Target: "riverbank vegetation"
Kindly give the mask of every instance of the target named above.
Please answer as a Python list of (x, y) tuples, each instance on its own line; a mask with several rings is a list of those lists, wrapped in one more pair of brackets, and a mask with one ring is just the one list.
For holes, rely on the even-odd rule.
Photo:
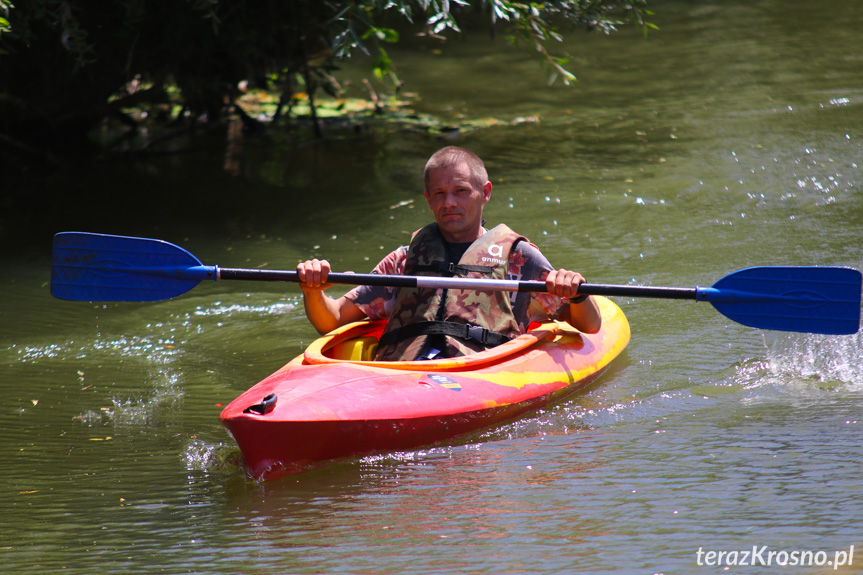
[[(295, 125), (298, 118), (320, 138), (327, 116), (399, 113), (409, 101), (387, 48), (409, 34), (429, 43), (441, 42), (472, 27), (486, 30), (537, 54), (550, 82), (570, 82), (575, 79), (566, 54), (558, 51), (564, 36), (582, 28), (609, 34), (628, 21), (648, 31), (646, 0), (564, 0), (528, 3), (499, 0), (296, 0), (277, 2), (243, 2), (239, 0), (115, 0), (94, 4), (85, 0), (0, 0), (0, 151), (5, 164), (62, 166), (74, 150), (74, 160), (95, 155), (99, 147), (91, 136), (95, 128), (110, 122), (132, 133), (147, 125), (188, 129), (239, 117), (248, 131)], [(343, 100), (338, 64), (356, 54), (364, 54), (371, 63), (364, 99)]]

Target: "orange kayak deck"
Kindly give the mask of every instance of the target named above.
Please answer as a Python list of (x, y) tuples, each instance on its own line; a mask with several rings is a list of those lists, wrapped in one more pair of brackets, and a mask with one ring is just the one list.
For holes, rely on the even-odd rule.
[(584, 334), (561, 322), (550, 322), (495, 348), (468, 356), (429, 361), (377, 362), (368, 359), (385, 326), (384, 322), (361, 322), (344, 326), (313, 342), (302, 354), (231, 402), (219, 417), (242, 451), (246, 468), (253, 477), (265, 480), (302, 471), (331, 459), (387, 451), (405, 450), (431, 444), (507, 421), (569, 395), (597, 379), (626, 346), (630, 337), (629, 325), (622, 311), (609, 299), (598, 297), (603, 319), (602, 329), (597, 334)]

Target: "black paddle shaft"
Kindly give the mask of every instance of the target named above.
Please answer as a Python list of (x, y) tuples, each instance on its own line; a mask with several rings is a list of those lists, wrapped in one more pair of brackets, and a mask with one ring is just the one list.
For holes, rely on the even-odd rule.
[[(578, 294), (631, 297), (647, 297), (669, 299), (681, 299), (696, 300), (697, 292), (695, 288), (632, 286), (582, 283), (579, 287)], [(413, 288), (418, 286), (423, 287), (436, 287), (452, 278), (442, 278), (434, 276), (405, 276), (374, 274), (330, 273), (327, 282), (337, 284)], [(264, 281), (280, 281), (299, 282), (298, 272), (293, 271), (232, 268), (223, 268), (218, 268), (219, 279), (238, 279)], [(501, 289), (522, 292), (547, 292), (546, 284), (541, 281), (513, 281), (501, 280)], [(424, 286), (423, 281), (429, 284)]]

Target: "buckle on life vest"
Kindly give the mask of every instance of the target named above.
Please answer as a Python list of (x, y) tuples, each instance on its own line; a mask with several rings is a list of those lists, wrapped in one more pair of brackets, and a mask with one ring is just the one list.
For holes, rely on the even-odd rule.
[(468, 324), (466, 325), (467, 331), (467, 338), (478, 342), (483, 345), (487, 344), (487, 338), (489, 330), (480, 326)]
[(477, 325), (459, 323), (447, 321), (425, 321), (406, 325), (381, 335), (379, 345), (383, 346), (396, 344), (404, 339), (425, 335), (443, 335), (477, 342), (486, 347), (493, 347), (509, 341), (513, 338)]

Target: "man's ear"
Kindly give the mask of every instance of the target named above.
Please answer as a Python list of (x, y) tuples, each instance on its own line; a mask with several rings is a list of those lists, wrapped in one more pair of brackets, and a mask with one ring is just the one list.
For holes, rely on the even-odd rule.
[(486, 203), (490, 200), (492, 189), (492, 184), (489, 180), (484, 184), (483, 189), (484, 203)]

